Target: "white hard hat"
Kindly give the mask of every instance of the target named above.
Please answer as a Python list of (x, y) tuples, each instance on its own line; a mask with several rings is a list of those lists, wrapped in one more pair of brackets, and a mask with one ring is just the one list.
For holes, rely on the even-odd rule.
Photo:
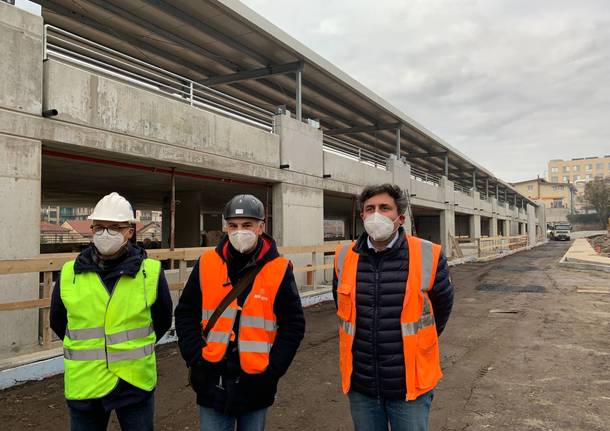
[(96, 205), (92, 213), (88, 217), (89, 220), (108, 221), (124, 222), (135, 223), (136, 221), (134, 217), (133, 210), (129, 202), (123, 197), (116, 192), (112, 192), (101, 199)]

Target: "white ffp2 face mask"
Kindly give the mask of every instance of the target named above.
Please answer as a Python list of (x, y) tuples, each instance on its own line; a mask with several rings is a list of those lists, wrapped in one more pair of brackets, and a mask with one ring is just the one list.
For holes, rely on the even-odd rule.
[(394, 221), (387, 217), (377, 212), (367, 217), (364, 221), (364, 227), (367, 233), (373, 240), (378, 241), (384, 241), (388, 239), (396, 230), (394, 226)]
[(111, 256), (118, 252), (127, 242), (121, 232), (107, 229), (103, 229), (93, 235), (93, 242), (95, 246), (100, 253), (105, 256)]
[(229, 234), (229, 240), (231, 244), (235, 249), (241, 253), (247, 252), (254, 248), (256, 244), (258, 237), (255, 233), (249, 230), (237, 230)]

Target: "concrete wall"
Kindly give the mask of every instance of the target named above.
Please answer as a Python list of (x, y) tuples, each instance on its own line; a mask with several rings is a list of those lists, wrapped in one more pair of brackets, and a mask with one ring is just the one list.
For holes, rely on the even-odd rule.
[(360, 185), (377, 184), (389, 182), (393, 182), (393, 177), (392, 172), (378, 168), (331, 153), (327, 152), (323, 152), (324, 170), (324, 174), (330, 174), (332, 179)]
[[(117, 79), (111, 78), (51, 59), (45, 63), (44, 109), (57, 109), (59, 113), (54, 120), (79, 124), (162, 142), (185, 148), (248, 160), (275, 167), (279, 166), (279, 136), (259, 129), (189, 105), (165, 95), (122, 82)], [(143, 155), (147, 153), (146, 149), (142, 148)]]
[[(41, 144), (39, 140), (22, 138), (0, 133), (0, 219), (0, 236), (2, 243), (0, 250), (0, 259), (30, 258), (39, 255), (40, 239)], [(9, 110), (40, 116), (42, 103), (42, 18), (0, 2), (0, 110)], [(10, 352), (17, 352), (38, 342), (38, 309), (6, 311), (0, 313), (0, 355)], [(0, 276), (0, 302), (38, 299), (39, 295), (39, 274), (17, 274)]]
[(307, 124), (296, 120), (287, 115), (277, 115), (273, 117), (273, 129), (280, 139), (280, 151), (279, 164), (285, 164), (289, 165), (289, 170), (303, 173), (320, 177), (323, 175), (323, 170), (322, 131), (312, 127)]
[[(324, 195), (322, 190), (297, 186), (284, 183), (273, 185), (273, 235), (279, 246), (297, 246), (318, 245), (324, 242), (323, 233), (324, 229), (323, 222), (324, 213), (323, 208)], [(311, 263), (311, 255), (303, 254), (286, 256), (293, 261), (295, 268)], [(294, 274), (298, 284), (305, 284), (305, 274)], [(318, 263), (322, 263), (323, 256), (319, 256)], [(318, 276), (320, 280), (323, 274), (320, 270)]]
[(43, 27), (42, 18), (26, 12), (0, 1), (0, 107), (37, 115), (41, 115), (42, 98), (42, 33)]
[(410, 187), (411, 194), (416, 194), (416, 198), (412, 199), (417, 201), (422, 204), (427, 201), (431, 201), (442, 204), (444, 201), (444, 197), (445, 193), (443, 189), (437, 186), (422, 182), (423, 181), (412, 180), (410, 184), (411, 184), (411, 189)]

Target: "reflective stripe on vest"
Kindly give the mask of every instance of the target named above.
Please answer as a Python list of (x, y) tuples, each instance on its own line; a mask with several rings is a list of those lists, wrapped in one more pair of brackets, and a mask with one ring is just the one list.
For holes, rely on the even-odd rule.
[[(251, 374), (263, 372), (267, 368), (269, 361), (268, 356), (274, 341), (277, 330), (277, 323), (273, 310), (273, 306), (277, 292), (284, 277), (288, 263), (287, 259), (278, 257), (266, 263), (256, 276), (250, 292), (244, 302), (239, 319), (239, 338), (237, 342), (242, 370)], [(203, 329), (218, 305), (230, 290), (232, 285), (227, 286), (228, 274), (225, 262), (215, 251), (207, 251), (200, 257), (200, 278), (202, 297), (202, 317), (201, 324)], [(234, 337), (233, 329), (238, 310), (237, 301), (234, 301), (222, 314), (208, 335), (206, 346), (202, 350), (202, 357), (209, 362), (220, 362), (224, 357), (229, 341)]]
[(101, 338), (105, 338), (108, 345), (116, 344), (145, 337), (153, 333), (155, 328), (150, 324), (143, 327), (123, 331), (106, 335), (103, 327), (79, 329), (67, 329), (65, 334), (70, 340), (81, 341)]
[[(434, 317), (428, 293), (433, 284), (441, 250), (440, 246), (412, 236), (407, 236), (406, 240), (409, 252), (409, 267), (400, 322), (403, 339), (403, 349), (406, 375), (407, 399), (412, 400), (435, 387), (442, 375), (440, 368), (440, 358)], [(350, 247), (337, 246), (335, 266), (338, 277), (337, 298), (340, 344), (340, 366), (343, 392), (347, 393), (350, 389), (353, 364), (352, 346), (356, 331), (356, 281), (359, 256), (353, 249), (353, 243)]]
[(65, 263), (61, 272), (61, 298), (67, 311), (68, 322), (64, 340), (65, 396), (69, 399), (89, 399), (102, 397), (113, 390), (120, 378), (142, 390), (151, 391), (156, 385), (156, 361), (153, 348), (156, 340), (150, 308), (156, 300), (158, 282), (161, 270), (160, 262), (145, 258), (141, 267), (134, 277), (122, 276), (117, 282), (110, 296), (97, 273), (89, 272), (74, 274), (74, 261)]

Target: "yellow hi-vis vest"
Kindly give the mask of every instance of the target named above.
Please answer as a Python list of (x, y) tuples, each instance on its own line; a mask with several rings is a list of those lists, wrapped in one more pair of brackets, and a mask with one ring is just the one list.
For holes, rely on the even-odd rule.
[(65, 398), (72, 400), (100, 398), (112, 391), (121, 379), (143, 390), (150, 391), (155, 388), (157, 379), (154, 347), (156, 340), (150, 308), (157, 298), (157, 287), (161, 269), (159, 260), (145, 259), (135, 277), (121, 276), (110, 295), (96, 272), (74, 273), (74, 261), (66, 262), (61, 271), (61, 299), (67, 311), (67, 329), (63, 340), (64, 352), (64, 364)]

